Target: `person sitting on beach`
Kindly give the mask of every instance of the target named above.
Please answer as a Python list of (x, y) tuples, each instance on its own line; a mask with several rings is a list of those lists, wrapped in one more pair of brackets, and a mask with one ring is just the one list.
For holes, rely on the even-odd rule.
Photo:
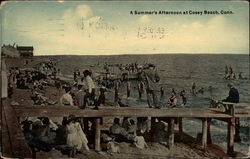
[(129, 125), (127, 130), (128, 134), (132, 134), (132, 135), (136, 136), (137, 129), (137, 125), (136, 125), (134, 120), (132, 119), (129, 120)]
[(240, 72), (239, 75), (239, 79), (247, 79), (247, 78), (242, 76), (242, 72)]
[(50, 127), (50, 122), (49, 118), (45, 117), (41, 117), (40, 120), (41, 120), (43, 125), (38, 131), (40, 131), (39, 136), (39, 140), (49, 144), (53, 144), (55, 140), (56, 136), (56, 133), (53, 131), (52, 130)]
[[(26, 120), (21, 122), (24, 135), (25, 138), (28, 144), (28, 145), (32, 150), (34, 152), (42, 150), (43, 151), (48, 152), (52, 149), (52, 145), (42, 141), (40, 141), (38, 136), (37, 135), (36, 130), (40, 128), (42, 126), (40, 125), (39, 126), (31, 121)], [(38, 123), (40, 124), (42, 123)]]
[(127, 131), (129, 127), (130, 126), (129, 117), (125, 117), (123, 118), (122, 127)]
[(148, 122), (149, 124), (149, 119), (148, 121), (147, 117), (141, 117), (137, 118), (137, 134), (145, 135), (143, 134), (148, 133), (149, 133), (150, 129), (149, 126)]
[(20, 77), (17, 81), (17, 88), (22, 89), (28, 89), (29, 87), (27, 85), (25, 81), (25, 79), (20, 79)]
[(84, 100), (83, 109), (85, 109), (88, 99), (89, 99), (93, 101), (95, 100), (95, 87), (96, 89), (94, 82), (92, 78), (91, 79), (92, 72), (88, 71), (90, 70), (85, 70), (83, 73), (83, 74), (85, 78), (86, 88), (87, 86), (85, 97), (84, 95)]
[(120, 97), (118, 97), (118, 105), (121, 107), (128, 107), (128, 105), (123, 103), (122, 102)]
[(182, 90), (180, 93), (181, 98), (182, 96), (182, 105), (185, 106), (187, 102), (186, 94), (185, 90)]
[(128, 134), (126, 130), (121, 126), (120, 125), (120, 120), (119, 118), (115, 118), (113, 124), (110, 128), (110, 130), (109, 130), (111, 135), (115, 138), (115, 141), (120, 142), (127, 141), (127, 136)]
[(60, 104), (64, 105), (68, 105), (73, 106), (74, 104), (73, 103), (73, 99), (70, 93), (71, 87), (65, 87), (65, 91), (66, 93), (62, 95), (62, 97), (60, 99)]
[(171, 108), (173, 108), (177, 106), (177, 99), (175, 94), (173, 93), (171, 93), (171, 97), (169, 98), (168, 103)]
[(198, 94), (199, 93), (203, 94), (204, 92), (204, 88), (202, 87), (198, 90)]

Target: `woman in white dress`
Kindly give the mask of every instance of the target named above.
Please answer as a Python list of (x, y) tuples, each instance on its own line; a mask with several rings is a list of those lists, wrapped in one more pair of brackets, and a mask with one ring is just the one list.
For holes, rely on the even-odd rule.
[(66, 127), (68, 135), (67, 138), (67, 144), (69, 147), (73, 147), (77, 150), (79, 151), (83, 148), (88, 151), (89, 151), (89, 149), (88, 144), (87, 146), (88, 141), (86, 137), (86, 136), (82, 130), (82, 129), (79, 122), (78, 123), (77, 118), (72, 118), (68, 120), (70, 121), (69, 122)]
[(79, 122), (75, 122), (75, 128), (77, 129), (77, 133), (79, 138), (81, 142), (81, 145), (83, 149), (89, 151), (89, 148), (87, 144), (88, 144), (88, 141), (86, 135), (85, 135)]

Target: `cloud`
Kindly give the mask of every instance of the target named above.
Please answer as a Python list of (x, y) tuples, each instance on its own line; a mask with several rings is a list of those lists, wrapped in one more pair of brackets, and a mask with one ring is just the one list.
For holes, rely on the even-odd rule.
[[(248, 53), (249, 49), (248, 42), (249, 40), (248, 27), (235, 23), (230, 23), (230, 17), (221, 15), (203, 19), (196, 18), (185, 21), (180, 18), (174, 18), (150, 16), (145, 15), (138, 17), (134, 17), (133, 24), (128, 25), (124, 25), (124, 21), (116, 23), (112, 21), (113, 19), (106, 19), (107, 16), (97, 15), (93, 15), (93, 10), (87, 5), (79, 5), (64, 11), (61, 16), (54, 19), (62, 19), (59, 24), (59, 20), (50, 21), (42, 19), (34, 18), (35, 20), (28, 19), (24, 22), (19, 16), (12, 20), (7, 19), (9, 24), (13, 29), (28, 30), (29, 32), (21, 33), (19, 31), (9, 43), (16, 42), (21, 45), (33, 45), (35, 48), (35, 55), (42, 55), (67, 54), (75, 54), (80, 55), (89, 54), (121, 54), (146, 53), (150, 54), (155, 53)], [(166, 28), (166, 34), (164, 38), (160, 39), (154, 38), (150, 36), (144, 39), (138, 38), (138, 28), (144, 26), (148, 26), (152, 28), (162, 27)], [(18, 25), (11, 25), (12, 22), (29, 26), (24, 29)], [(49, 15), (47, 19), (51, 19)], [(6, 37), (11, 37), (7, 35)]]
[(151, 19), (148, 17), (150, 16), (144, 15), (140, 17), (139, 17), (138, 21), (141, 23), (145, 23), (143, 24), (151, 22)]
[(67, 9), (64, 13), (63, 18), (66, 20), (70, 20), (72, 18), (76, 19), (83, 18), (85, 19), (91, 16), (92, 14), (92, 9), (87, 5), (78, 5), (76, 8), (72, 9)]
[(80, 17), (86, 18), (92, 15), (92, 9), (87, 5), (80, 5), (78, 6), (77, 6), (76, 10), (76, 14), (79, 18)]
[[(138, 39), (137, 36), (136, 30), (130, 30), (126, 32), (123, 30), (107, 30), (104, 28), (97, 28), (97, 26), (110, 26), (101, 16), (94, 16), (85, 20), (85, 27), (82, 31), (72, 20), (66, 23), (64, 36), (50, 36), (46, 40), (37, 34), (32, 34), (31, 39), (37, 39), (34, 41), (40, 41), (38, 51), (44, 54), (51, 54), (52, 52), (58, 54), (69, 54), (71, 53), (80, 55), (83, 54), (115, 54), (146, 53), (237, 53), (239, 50), (248, 51), (243, 48), (250, 48), (247, 46), (248, 34), (245, 34), (244, 29), (240, 30), (236, 27), (232, 27), (227, 23), (227, 19), (222, 16), (216, 16), (211, 18), (207, 21), (192, 21), (188, 23), (178, 22), (174, 25), (167, 27), (168, 31), (164, 39), (153, 39), (155, 38)], [(67, 14), (71, 15), (72, 11), (68, 11)], [(247, 52), (239, 52), (243, 54)]]

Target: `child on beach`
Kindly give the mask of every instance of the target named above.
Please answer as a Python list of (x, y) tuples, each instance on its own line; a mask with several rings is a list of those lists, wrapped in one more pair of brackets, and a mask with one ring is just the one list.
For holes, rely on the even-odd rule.
[(64, 94), (63, 95), (60, 99), (60, 103), (63, 105), (68, 105), (73, 106), (74, 104), (73, 103), (73, 99), (70, 93), (71, 87), (66, 87), (65, 90), (66, 93)]
[(177, 100), (176, 96), (172, 91), (171, 96), (169, 99), (168, 103), (171, 108), (173, 108), (177, 106)]
[(187, 102), (187, 100), (185, 90), (182, 90), (180, 93), (181, 98), (182, 96), (182, 106), (185, 106)]

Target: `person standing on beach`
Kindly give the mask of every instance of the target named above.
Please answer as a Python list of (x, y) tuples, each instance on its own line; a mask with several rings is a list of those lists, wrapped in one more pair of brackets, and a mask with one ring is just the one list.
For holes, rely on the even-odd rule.
[(228, 74), (228, 68), (226, 64), (225, 69), (225, 76), (229, 75)]
[(83, 108), (84, 102), (84, 91), (82, 89), (83, 86), (79, 84), (78, 86), (78, 90), (76, 94), (76, 98), (77, 102), (76, 103), (78, 104), (76, 104), (79, 108)]
[(181, 98), (182, 96), (182, 105), (185, 106), (187, 102), (187, 100), (185, 90), (182, 90), (180, 93)]
[[(160, 78), (154, 66), (151, 66), (147, 69), (142, 71), (143, 82), (144, 80), (147, 96), (147, 101), (150, 108), (152, 108), (153, 105), (156, 108), (161, 108), (158, 105), (157, 97), (156, 92), (156, 86), (157, 84), (160, 80)], [(152, 100), (153, 98), (153, 102)]]
[(86, 87), (87, 87), (85, 96), (84, 97), (83, 109), (85, 109), (88, 99), (92, 100), (93, 102), (95, 99), (95, 85), (93, 79), (91, 78), (92, 72), (88, 71), (90, 70), (85, 70), (83, 73), (85, 80)]
[(175, 89), (173, 88), (172, 87), (171, 93), (174, 93), (176, 95)]

